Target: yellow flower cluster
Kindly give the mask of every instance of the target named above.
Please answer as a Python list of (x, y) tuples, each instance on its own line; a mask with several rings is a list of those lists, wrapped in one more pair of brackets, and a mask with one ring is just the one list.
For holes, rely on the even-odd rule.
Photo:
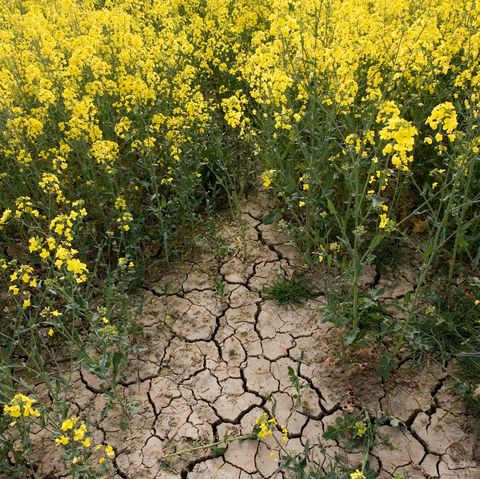
[(42, 179), (39, 181), (39, 185), (46, 194), (50, 193), (55, 194), (57, 202), (65, 201), (65, 198), (61, 189), (59, 180), (57, 176), (52, 173), (48, 173), (44, 172), (42, 175)]
[(125, 268), (128, 266), (128, 268), (134, 268), (135, 264), (133, 261), (128, 261), (127, 263), (127, 258), (123, 257), (120, 257), (118, 260), (118, 264), (120, 267)]
[(97, 461), (101, 464), (103, 464), (107, 458), (112, 458), (116, 455), (112, 446), (108, 444), (104, 445), (100, 444), (95, 447), (96, 452), (97, 451), (102, 451), (104, 452), (104, 456), (100, 457)]
[(117, 219), (117, 223), (118, 223), (122, 230), (127, 231), (131, 230), (130, 229), (130, 224), (133, 220), (133, 216), (131, 213), (127, 212), (123, 212), (121, 216)]
[(256, 428), (258, 429), (257, 436), (260, 439), (264, 439), (270, 435), (272, 435), (272, 428), (278, 424), (275, 418), (269, 418), (269, 415), (266, 413), (264, 413), (258, 417), (255, 422)]
[[(10, 270), (8, 292), (14, 297), (20, 298), (22, 308), (26, 309), (31, 306), (31, 298), (35, 289), (38, 285), (37, 277), (34, 273), (33, 267), (26, 264), (21, 265), (17, 267), (15, 261), (10, 262)], [(9, 266), (6, 262), (2, 262), (1, 269), (8, 270)]]
[(118, 196), (115, 201), (115, 209), (122, 211), (126, 210), (127, 207), (126, 202), (123, 196)]
[(10, 209), (5, 209), (0, 217), (0, 230), (2, 229), (7, 222), (12, 213), (12, 210)]
[[(55, 439), (55, 445), (74, 448), (75, 455), (72, 461), (74, 464), (80, 461), (82, 456), (81, 448), (88, 449), (92, 446), (92, 439), (85, 422), (80, 420), (78, 417), (73, 416), (66, 419), (62, 422), (58, 436)], [(101, 455), (98, 459), (98, 463), (102, 464), (106, 461), (104, 460), (113, 458), (115, 454), (113, 447), (108, 444), (97, 444), (94, 449), (95, 452), (99, 451)]]
[(411, 153), (414, 147), (415, 137), (418, 133), (417, 128), (410, 122), (400, 117), (398, 113), (398, 108), (391, 112), (389, 117), (385, 118), (382, 114), (387, 112), (384, 110), (379, 112), (378, 118), (380, 118), (384, 126), (379, 132), (380, 138), (387, 142), (382, 151), (383, 155), (391, 155), (391, 161), (394, 167), (405, 172), (409, 170), (409, 165), (413, 160)]
[(271, 169), (271, 170), (264, 171), (262, 174), (263, 186), (266, 188), (270, 188), (272, 181), (275, 175), (275, 170)]
[(3, 413), (15, 419), (21, 417), (26, 417), (31, 416), (36, 417), (40, 417), (40, 411), (32, 406), (36, 401), (21, 393), (16, 393), (9, 403), (10, 404), (6, 404), (3, 409)]
[(15, 218), (21, 218), (25, 214), (31, 215), (34, 218), (40, 218), (40, 213), (38, 209), (34, 208), (30, 197), (26, 196), (21, 196), (15, 199)]
[(233, 128), (239, 127), (239, 133), (242, 138), (245, 134), (246, 128), (249, 122), (248, 116), (244, 114), (245, 107), (248, 103), (247, 97), (240, 91), (236, 91), (235, 94), (228, 98), (223, 99), (221, 104), (225, 114), (225, 119), (228, 125)]
[(78, 284), (86, 281), (88, 272), (87, 265), (74, 256), (79, 252), (71, 246), (71, 242), (73, 239), (73, 231), (74, 223), (87, 215), (86, 209), (81, 206), (82, 202), (75, 202), (71, 205), (75, 207), (80, 207), (78, 210), (72, 209), (69, 214), (61, 214), (55, 217), (50, 221), (49, 232), (52, 236), (48, 236), (43, 239), (38, 236), (29, 237), (29, 244), (28, 249), (30, 253), (37, 253), (43, 262), (51, 260), (53, 265), (59, 270), (66, 266), (66, 270), (72, 274)]
[[(258, 439), (264, 440), (265, 439), (273, 434), (273, 428), (277, 428), (278, 424), (277, 420), (273, 417), (270, 417), (267, 413), (263, 413), (256, 419), (255, 424), (255, 428), (256, 434)], [(282, 434), (282, 442), (286, 443), (288, 439), (288, 431), (286, 427), (282, 426), (281, 428)]]
[(101, 140), (97, 140), (93, 145), (91, 149), (91, 153), (92, 157), (96, 160), (98, 164), (105, 166), (107, 172), (112, 173), (114, 168), (114, 165), (118, 157), (119, 153), (119, 148), (117, 143), (112, 141)]
[(358, 421), (356, 422), (355, 423), (356, 434), (358, 437), (362, 437), (365, 436), (367, 429), (366, 423), (362, 421)]
[(437, 105), (432, 111), (431, 115), (427, 118), (426, 123), (434, 130), (441, 130), (435, 135), (435, 139), (440, 142), (443, 138), (441, 131), (447, 134), (449, 141), (455, 141), (455, 136), (454, 132), (458, 125), (456, 110), (454, 106), (451, 102), (444, 102), (444, 103)]
[(84, 421), (81, 421), (78, 425), (79, 418), (75, 417), (70, 417), (62, 422), (60, 429), (63, 433), (55, 439), (55, 445), (58, 446), (62, 445), (65, 446), (72, 441), (79, 443), (82, 447), (89, 448), (91, 445), (91, 438), (88, 433), (87, 427)]
[(392, 231), (395, 227), (395, 221), (389, 218), (388, 213), (389, 208), (386, 204), (382, 204), (381, 206), (380, 204), (380, 210), (384, 212), (379, 214), (379, 228), (383, 230), (390, 231)]

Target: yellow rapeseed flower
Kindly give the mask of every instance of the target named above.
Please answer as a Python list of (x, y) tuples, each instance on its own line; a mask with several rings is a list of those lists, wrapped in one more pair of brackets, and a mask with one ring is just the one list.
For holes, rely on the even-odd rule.
[(78, 418), (76, 417), (72, 417), (63, 421), (60, 428), (63, 432), (73, 429), (78, 420)]
[(114, 451), (113, 447), (110, 445), (108, 444), (104, 446), (105, 452), (109, 457), (114, 457), (115, 454)]
[(450, 102), (445, 102), (436, 106), (432, 111), (431, 115), (427, 118), (426, 123), (435, 131), (438, 127), (442, 128), (445, 133), (450, 134), (457, 128), (458, 124), (456, 111), (454, 105)]
[(0, 217), (0, 231), (2, 228), (7, 222), (12, 213), (12, 210), (10, 209), (6, 209), (2, 214)]
[(21, 416), (22, 414), (20, 405), (16, 404), (12, 405), (5, 405), (4, 408), (4, 413), (9, 415), (9, 416), (13, 418), (17, 418)]
[(388, 229), (392, 227), (393, 227), (394, 223), (388, 216), (386, 213), (381, 213), (379, 216), (380, 221), (379, 224), (379, 228), (382, 229)]
[(55, 444), (56, 446), (63, 445), (67, 445), (70, 441), (68, 437), (64, 435), (59, 436), (61, 437), (55, 439)]
[(87, 428), (85, 422), (82, 422), (79, 427), (74, 430), (73, 434), (73, 438), (75, 441), (79, 441), (83, 440), (86, 432), (87, 432)]
[(359, 421), (355, 423), (356, 433), (357, 436), (359, 437), (363, 437), (365, 434), (367, 430), (366, 424), (363, 422)]
[(275, 174), (275, 170), (271, 169), (270, 170), (264, 171), (262, 174), (263, 183), (262, 183), (265, 188), (270, 188), (274, 174)]
[(29, 239), (29, 252), (35, 252), (41, 249), (41, 243), (39, 238), (37, 237), (33, 237)]
[(27, 417), (29, 416), (40, 417), (40, 411), (32, 406), (36, 401), (25, 395), (21, 393), (16, 393), (7, 405), (4, 406), (4, 413), (8, 415), (13, 418), (17, 418), (21, 416)]
[(14, 295), (18, 295), (19, 293), (19, 289), (18, 287), (14, 285), (10, 285), (9, 287), (9, 291)]

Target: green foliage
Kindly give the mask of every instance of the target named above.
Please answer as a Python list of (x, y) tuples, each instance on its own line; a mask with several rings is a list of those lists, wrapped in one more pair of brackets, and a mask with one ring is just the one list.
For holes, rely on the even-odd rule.
[[(361, 452), (363, 456), (362, 464), (349, 464), (337, 455), (331, 456), (326, 448), (322, 446), (321, 442), (313, 445), (306, 441), (304, 449), (301, 453), (294, 453), (283, 447), (280, 452), (280, 465), (276, 472), (287, 471), (296, 479), (350, 479), (353, 472), (362, 473), (366, 479), (372, 479), (376, 477), (375, 471), (370, 468), (369, 461), (370, 454), (376, 444), (382, 443), (388, 445), (388, 441), (378, 434), (377, 427), (385, 425), (390, 425), (396, 427), (403, 425), (398, 419), (383, 415), (374, 418), (366, 408), (354, 413), (343, 413), (336, 418), (335, 423), (327, 427), (323, 435), (323, 439), (336, 441), (348, 452)], [(324, 455), (326, 459), (323, 464), (317, 464), (312, 458), (313, 452), (318, 449), (318, 454)]]
[(438, 292), (424, 295), (412, 322), (411, 328), (407, 335), (410, 348), (418, 359), (423, 360), (430, 356), (434, 357), (445, 366), (452, 356), (459, 353), (468, 354), (476, 351), (478, 347), (478, 338), (480, 334), (480, 311), (478, 307), (466, 293), (465, 288), (453, 287), (449, 296)]
[(356, 413), (344, 413), (337, 417), (334, 424), (327, 427), (323, 437), (328, 440), (342, 441), (347, 451), (354, 451), (366, 447), (371, 450), (374, 444), (379, 441), (383, 442), (386, 440), (377, 434), (377, 430), (378, 426), (389, 425), (397, 427), (403, 424), (396, 418), (384, 415), (377, 417), (372, 417), (371, 413), (365, 408)]
[(346, 347), (356, 346), (357, 347), (364, 347), (373, 342), (380, 340), (388, 333), (392, 333), (390, 318), (383, 304), (379, 301), (379, 297), (384, 292), (380, 289), (372, 289), (360, 294), (357, 298), (357, 316), (363, 328), (353, 326), (354, 320), (353, 311), (354, 307), (352, 298), (349, 293), (343, 290), (343, 286), (341, 282), (337, 282), (337, 289), (330, 289), (327, 294), (327, 304), (323, 310), (325, 320), (330, 322), (339, 328), (347, 328), (343, 338), (343, 345)]
[(288, 375), (291, 383), (295, 391), (295, 392), (292, 396), (294, 400), (294, 404), (296, 405), (300, 402), (301, 398), (301, 391), (306, 388), (310, 388), (307, 382), (302, 380), (301, 379), (293, 368), (289, 366), (288, 369)]
[(225, 282), (220, 278), (215, 278), (214, 285), (214, 290), (217, 296), (223, 301), (225, 301), (228, 296), (229, 292)]
[(289, 306), (301, 304), (304, 301), (315, 297), (308, 284), (305, 279), (296, 273), (291, 274), (293, 275), (287, 276), (283, 274), (279, 274), (272, 284), (265, 287), (262, 294), (265, 299), (272, 300), (283, 306)]
[[(132, 1), (60, 2), (18, 0), (1, 9), (0, 83), (3, 89), (0, 110), (0, 280), (0, 403), (7, 403), (18, 389), (28, 391), (32, 375), (49, 389), (58, 419), (66, 416), (68, 381), (59, 371), (83, 367), (99, 377), (109, 398), (104, 414), (115, 405), (122, 409), (122, 428), (137, 405), (124, 403), (117, 392), (141, 329), (136, 321), (140, 308), (132, 299), (152, 256), (144, 252), (153, 245), (166, 264), (178, 257), (187, 247), (203, 241), (220, 260), (230, 252), (213, 219), (220, 205), (236, 211), (243, 194), (254, 185), (260, 169), (264, 168), (264, 184), (276, 199), (275, 208), (263, 220), (266, 225), (282, 217), (307, 262), (335, 273), (338, 281), (329, 297), (326, 319), (344, 330), (343, 351), (383, 340), (386, 350), (378, 368), (383, 379), (394, 369), (400, 351), (407, 346), (420, 362), (431, 355), (444, 364), (456, 356), (462, 368), (458, 390), (475, 405), (475, 386), (479, 381), (478, 282), (469, 289), (457, 288), (458, 278), (473, 276), (480, 262), (478, 94), (478, 5), (442, 1), (434, 9), (419, 1), (381, 2), (242, 2), (188, 1), (158, 9), (157, 2), (145, 2), (141, 9), (132, 9)], [(390, 318), (376, 291), (364, 291), (361, 275), (375, 263), (380, 274), (411, 255), (419, 258), (414, 292), (395, 305), (404, 319)], [(301, 275), (281, 276), (263, 290), (263, 297), (288, 307), (315, 296)], [(288, 372), (298, 397), (304, 386), (293, 370)], [(437, 297), (429, 295), (434, 275), (441, 276)], [(214, 290), (223, 299), (228, 294), (223, 283), (217, 280)], [(244, 257), (247, 250), (245, 230), (239, 223)], [(12, 475), (26, 473), (20, 458), (17, 469), (6, 471)], [(0, 452), (13, 447), (9, 440), (1, 438)], [(299, 468), (305, 459), (292, 457), (289, 465)]]

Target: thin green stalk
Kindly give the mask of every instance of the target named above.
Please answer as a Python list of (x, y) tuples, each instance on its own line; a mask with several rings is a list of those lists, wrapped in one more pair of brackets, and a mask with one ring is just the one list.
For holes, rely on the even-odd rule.
[(173, 457), (178, 457), (184, 455), (189, 454), (198, 450), (208, 449), (209, 448), (224, 444), (228, 444), (237, 441), (245, 440), (250, 439), (256, 438), (250, 432), (250, 434), (227, 438), (223, 440), (215, 442), (184, 449), (180, 451), (172, 453), (166, 454), (159, 459), (162, 461), (168, 458)]
[[(450, 285), (451, 287), (456, 261), (461, 235), (465, 228), (464, 222), (466, 213), (468, 208), (471, 204), (467, 201), (464, 201), (461, 208), (460, 214), (457, 220), (455, 235), (455, 239), (453, 249), (450, 265), (447, 281), (447, 288), (450, 292)], [(475, 167), (472, 161), (469, 169), (468, 167), (468, 177), (463, 193), (463, 197), (464, 199), (468, 198), (469, 193)]]
[(455, 195), (453, 194), (454, 188), (449, 196), (447, 207), (444, 209), (442, 221), (436, 230), (433, 242), (428, 244), (427, 247), (428, 256), (421, 268), (418, 276), (416, 289), (407, 311), (408, 313), (403, 325), (394, 350), (393, 357), (396, 357), (404, 344), (406, 333), (409, 327), (413, 317), (413, 313), (419, 297), (419, 291), (423, 286), (426, 277), (437, 255), (440, 245), (443, 244), (443, 240), (441, 240), (441, 236), (445, 234), (446, 227), (450, 214)]

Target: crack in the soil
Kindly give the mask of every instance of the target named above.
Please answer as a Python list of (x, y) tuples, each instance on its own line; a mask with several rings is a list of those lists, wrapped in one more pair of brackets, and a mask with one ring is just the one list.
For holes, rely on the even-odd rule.
[(245, 375), (245, 368), (239, 368), (240, 373), (240, 377), (242, 381), (243, 385), (244, 392), (247, 392), (254, 395), (262, 401), (262, 405), (265, 404), (269, 397), (267, 394), (267, 396), (263, 396), (256, 391), (249, 389)]
[(116, 473), (123, 479), (131, 479), (126, 473), (122, 471), (118, 465), (117, 461), (117, 457), (115, 457), (114, 459), (113, 457), (112, 463), (114, 467)]
[[(438, 456), (439, 455), (431, 451), (428, 444), (420, 435), (416, 433), (414, 429), (410, 427), (406, 428), (419, 444), (420, 443), (424, 450), (424, 453), (428, 454), (432, 454), (436, 456)], [(424, 455), (422, 458), (423, 459)]]
[[(153, 295), (160, 298), (165, 297), (179, 297), (183, 298), (183, 296), (181, 296), (176, 292), (168, 292), (168, 290), (162, 292), (158, 292), (155, 288), (154, 286), (151, 286), (147, 284), (143, 284), (139, 287), (143, 290), (149, 292)], [(156, 284), (158, 283), (154, 283), (154, 285)]]
[(107, 392), (109, 390), (105, 388), (99, 389), (98, 389), (88, 383), (84, 376), (83, 370), (79, 367), (79, 376), (81, 381), (84, 385), (87, 390), (92, 393), (96, 395), (99, 394), (103, 394)]
[(404, 422), (404, 423), (409, 430), (410, 430), (411, 427), (419, 414), (423, 412), (421, 408), (416, 408), (416, 409), (412, 411), (412, 412), (409, 416)]
[[(254, 315), (254, 319), (253, 328), (259, 339), (261, 342), (263, 339), (258, 326), (259, 318), (260, 315), (262, 311), (262, 307), (264, 303), (264, 301), (260, 301), (254, 304), (256, 304), (256, 310)], [(263, 352), (263, 345), (262, 347), (262, 354)]]
[(300, 369), (300, 365), (296, 359), (292, 358), (289, 353), (289, 358), (297, 364), (297, 369), (296, 373), (299, 379), (303, 380), (307, 383), (309, 388), (316, 392), (318, 396), (319, 400), (319, 406), (323, 413), (322, 418), (327, 416), (332, 415), (340, 409), (341, 409), (341, 405), (339, 401), (330, 409), (326, 408), (322, 402), (322, 399), (325, 403), (326, 400), (320, 389), (314, 385), (312, 379), (305, 376), (301, 374)]
[[(161, 412), (161, 410), (159, 411), (158, 412), (154, 402), (151, 397), (151, 384), (148, 393), (147, 391), (147, 396), (148, 402), (149, 402), (155, 417), (154, 423), (153, 424), (153, 428), (156, 432), (155, 428), (155, 424)], [(171, 397), (169, 402), (165, 408), (170, 406), (174, 398), (175, 397)]]
[(188, 478), (188, 473), (192, 472), (196, 465), (218, 457), (218, 456), (212, 453), (210, 454), (187, 462), (187, 463), (182, 469), (180, 472), (180, 478), (184, 479)]
[(429, 420), (426, 426), (425, 431), (427, 434), (432, 420), (432, 416), (436, 413), (438, 406), (437, 402), (436, 395), (443, 385), (446, 380), (446, 376), (441, 378), (439, 378), (437, 382), (430, 392), (432, 398), (432, 402), (430, 407), (423, 412), (427, 415)]

